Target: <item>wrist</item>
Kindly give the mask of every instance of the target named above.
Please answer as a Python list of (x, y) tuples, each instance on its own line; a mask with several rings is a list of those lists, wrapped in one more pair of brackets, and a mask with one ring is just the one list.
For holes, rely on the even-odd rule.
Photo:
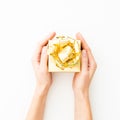
[(74, 94), (75, 98), (78, 97), (89, 97), (89, 90), (87, 89), (85, 90), (74, 90)]
[(35, 89), (35, 94), (39, 96), (47, 96), (49, 89), (49, 87), (45, 86), (39, 86), (37, 85)]

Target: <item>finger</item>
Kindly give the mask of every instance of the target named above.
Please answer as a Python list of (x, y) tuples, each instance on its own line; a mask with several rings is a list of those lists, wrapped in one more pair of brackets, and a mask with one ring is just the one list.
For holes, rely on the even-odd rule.
[(82, 48), (86, 50), (88, 54), (88, 56), (90, 60), (89, 62), (91, 63), (95, 62), (95, 60), (89, 47), (87, 43), (83, 37), (80, 33), (77, 33), (76, 36), (77, 39), (81, 40), (82, 46)]
[(88, 70), (88, 58), (86, 50), (82, 50), (82, 72), (87, 72)]
[(90, 51), (90, 49), (88, 45), (85, 40), (81, 34), (81, 33), (78, 32), (76, 35), (76, 37), (79, 41), (80, 39), (82, 44), (82, 49), (85, 49), (86, 51)]
[(40, 64), (40, 65), (42, 69), (46, 69), (47, 67), (47, 59), (48, 61), (47, 57), (48, 59), (47, 54), (47, 46), (44, 46), (42, 49), (41, 57)]
[(80, 33), (77, 33), (76, 36), (77, 39), (81, 40), (82, 45), (82, 49), (84, 49), (89, 53), (88, 56), (92, 59), (94, 60), (94, 58), (92, 54), (91, 50), (87, 43), (83, 37)]
[(96, 62), (94, 61), (96, 60), (92, 61), (90, 65), (89, 66), (89, 74), (90, 80), (92, 78), (96, 70), (97, 66)]
[(33, 56), (32, 60), (34, 64), (39, 64), (40, 62), (40, 56), (42, 49), (42, 47), (46, 45), (48, 43), (48, 39), (49, 40), (53, 39), (56, 34), (57, 33), (53, 32), (51, 33), (44, 39), (39, 43), (35, 52)]
[(49, 40), (53, 39), (56, 34), (57, 33), (53, 32), (51, 33), (47, 36), (41, 41), (41, 45), (42, 47), (46, 45), (47, 44)]
[(82, 48), (86, 50), (88, 55), (89, 67), (90, 79), (92, 77), (95, 71), (97, 66), (95, 60), (89, 47), (82, 35), (79, 33), (77, 33), (76, 36), (76, 38), (81, 40), (82, 46)]

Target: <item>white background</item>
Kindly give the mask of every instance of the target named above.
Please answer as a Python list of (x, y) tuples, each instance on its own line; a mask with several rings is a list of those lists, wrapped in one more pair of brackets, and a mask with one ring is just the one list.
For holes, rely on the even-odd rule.
[[(120, 76), (120, 47), (119, 30), (120, 32), (119, 15), (119, 1), (93, 0), (50, 0), (7, 0), (1, 0), (0, 3), (0, 120), (24, 120), (30, 104), (34, 92), (35, 84), (35, 79), (34, 74), (31, 63), (31, 58), (34, 50), (38, 41), (39, 41), (51, 31), (55, 31), (59, 34), (63, 34), (68, 35), (75, 37), (76, 32), (81, 32), (90, 46), (96, 59), (98, 66), (98, 68), (91, 84), (90, 91), (90, 97), (93, 115), (94, 120), (119, 120), (120, 118)], [(67, 73), (57, 73), (53, 75), (54, 81), (49, 93), (46, 105), (45, 114), (45, 120), (74, 120), (74, 100), (72, 88), (72, 80), (73, 74)]]

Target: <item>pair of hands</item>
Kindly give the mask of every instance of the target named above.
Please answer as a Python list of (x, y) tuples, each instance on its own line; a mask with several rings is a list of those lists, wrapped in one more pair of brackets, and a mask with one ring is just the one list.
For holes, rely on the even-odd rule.
[[(82, 64), (81, 67), (81, 71), (79, 73), (75, 73), (73, 79), (73, 90), (75, 95), (77, 95), (79, 92), (88, 93), (90, 83), (93, 76), (97, 67), (95, 60), (89, 47), (84, 39), (80, 33), (77, 33), (76, 35), (76, 39), (81, 40), (82, 44), (82, 51), (81, 60)], [(47, 48), (48, 40), (49, 40), (53, 39), (56, 34), (54, 31), (53, 33), (49, 34), (46, 38), (39, 43), (37, 48), (33, 56), (32, 61), (33, 66), (35, 73), (37, 85), (37, 90), (41, 91), (39, 92), (45, 91), (47, 93), (53, 81), (52, 79), (52, 75), (49, 71), (48, 73), (48, 65), (47, 63), (48, 59), (47, 52)]]

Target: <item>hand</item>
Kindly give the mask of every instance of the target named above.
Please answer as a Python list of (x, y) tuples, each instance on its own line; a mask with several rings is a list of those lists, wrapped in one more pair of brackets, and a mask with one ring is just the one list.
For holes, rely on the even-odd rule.
[(43, 90), (41, 91), (46, 90), (47, 92), (52, 83), (52, 77), (51, 73), (48, 72), (48, 68), (47, 63), (48, 59), (47, 52), (47, 47), (46, 45), (48, 44), (48, 40), (54, 39), (52, 38), (54, 37), (56, 33), (54, 32), (50, 34), (44, 39), (44, 40), (39, 43), (37, 48), (33, 56), (32, 60), (33, 68), (34, 68), (35, 74), (37, 81), (37, 89), (40, 89), (40, 91)]
[(88, 92), (90, 83), (93, 76), (97, 67), (95, 60), (89, 47), (84, 39), (80, 33), (77, 33), (76, 36), (77, 39), (81, 40), (82, 44), (82, 49), (81, 60), (82, 64), (81, 67), (81, 71), (79, 73), (75, 73), (73, 80), (73, 89), (75, 94), (78, 93), (83, 92), (81, 93), (85, 93)]

